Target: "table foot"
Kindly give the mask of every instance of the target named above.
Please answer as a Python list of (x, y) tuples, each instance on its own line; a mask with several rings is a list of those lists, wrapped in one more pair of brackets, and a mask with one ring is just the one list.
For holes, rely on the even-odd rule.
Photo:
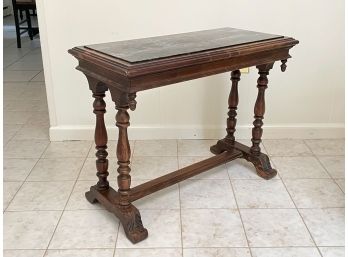
[(140, 213), (138, 209), (134, 205), (122, 206), (119, 204), (120, 200), (120, 194), (111, 187), (105, 190), (98, 190), (96, 186), (92, 186), (89, 191), (85, 193), (87, 199), (91, 204), (98, 202), (102, 205), (109, 211), (115, 215), (120, 221), (124, 229), (126, 235), (129, 240), (134, 244), (140, 242), (148, 237), (148, 231), (143, 226)]
[(92, 191), (87, 191), (85, 194), (85, 196), (89, 203), (90, 202), (92, 204), (94, 204), (98, 202), (98, 200), (92, 195), (94, 194), (90, 192)]
[(129, 240), (134, 244), (143, 240), (147, 238), (148, 236), (148, 231), (143, 226), (140, 213), (138, 209), (133, 205), (132, 204), (127, 207), (126, 208), (121, 210), (122, 216), (120, 220), (122, 224), (126, 235)]
[(252, 163), (254, 166), (258, 175), (262, 178), (268, 180), (276, 176), (277, 175), (277, 171), (271, 167), (270, 161), (268, 156), (261, 152), (257, 154), (252, 153), (251, 148), (236, 141), (232, 142), (226, 139), (219, 140), (216, 145), (210, 146), (210, 151), (214, 154), (219, 154), (225, 151), (233, 151), (234, 149), (238, 150), (242, 152), (242, 158)]
[(257, 156), (249, 155), (244, 155), (244, 158), (253, 164), (255, 168), (257, 173), (260, 177), (265, 179), (268, 180), (276, 176), (277, 175), (277, 171), (271, 167), (271, 165), (268, 156), (265, 154), (261, 153)]
[(218, 143), (210, 147), (210, 151), (214, 154), (216, 155), (220, 154), (225, 151), (223, 148), (218, 145)]

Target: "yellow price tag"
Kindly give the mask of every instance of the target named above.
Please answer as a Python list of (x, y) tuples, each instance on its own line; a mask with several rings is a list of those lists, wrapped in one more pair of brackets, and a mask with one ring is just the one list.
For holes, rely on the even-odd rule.
[(244, 73), (249, 73), (249, 68), (244, 68), (239, 70), (241, 71), (239, 72)]

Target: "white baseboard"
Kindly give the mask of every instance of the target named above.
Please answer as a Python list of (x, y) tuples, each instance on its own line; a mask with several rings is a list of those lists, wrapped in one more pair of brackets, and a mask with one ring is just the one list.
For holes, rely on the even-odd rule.
[[(224, 127), (207, 127), (199, 128), (191, 126), (165, 127), (157, 127), (131, 127), (128, 129), (129, 139), (134, 140), (165, 139), (218, 139), (224, 137), (226, 132)], [(298, 124), (276, 125), (265, 125), (264, 127), (263, 139), (284, 139), (288, 138), (305, 139), (336, 138), (344, 138), (345, 133), (344, 124), (338, 123), (324, 124)], [(93, 140), (94, 134), (94, 126), (55, 126), (50, 128), (50, 140), (53, 141), (76, 140)], [(237, 126), (236, 137), (240, 139), (249, 139), (251, 136), (251, 126)], [(116, 140), (118, 132), (116, 127), (107, 127), (109, 141), (110, 140)]]

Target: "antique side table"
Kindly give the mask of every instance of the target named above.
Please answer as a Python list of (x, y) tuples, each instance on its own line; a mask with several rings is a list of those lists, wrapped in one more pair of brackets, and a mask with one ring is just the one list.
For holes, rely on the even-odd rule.
[[(258, 175), (266, 180), (275, 176), (277, 172), (271, 166), (268, 156), (261, 152), (260, 147), (262, 132), (263, 118), (265, 111), (265, 92), (268, 82), (267, 76), (275, 61), (281, 61), (281, 70), (285, 72), (287, 59), (290, 58), (289, 50), (299, 42), (293, 38), (230, 28), (217, 29), (172, 35), (92, 45), (72, 48), (69, 52), (78, 59), (79, 63), (77, 69), (83, 72), (87, 78), (91, 90), (95, 99), (93, 105), (96, 116), (95, 141), (96, 147), (96, 165), (98, 181), (86, 194), (87, 200), (92, 203), (98, 202), (120, 219), (127, 237), (135, 244), (148, 236), (148, 232), (143, 226), (139, 211), (131, 202), (215, 167), (238, 158), (244, 158), (255, 166)], [(215, 156), (160, 177), (135, 187), (131, 188), (130, 163), (130, 147), (126, 128), (130, 125), (128, 110), (136, 110), (136, 92), (151, 89), (175, 83), (203, 77), (228, 71), (231, 71), (232, 86), (228, 100), (227, 136), (209, 148)], [(252, 133), (252, 146), (249, 147), (235, 141), (236, 120), (238, 100), (238, 84), (241, 74), (239, 69), (254, 66), (259, 70), (259, 77), (257, 81), (258, 94), (254, 109), (254, 119)], [(114, 190), (109, 184), (107, 178), (108, 174), (107, 131), (104, 123), (105, 103), (103, 99), (108, 89), (117, 109), (116, 124), (119, 130), (117, 147), (118, 169), (118, 190)]]

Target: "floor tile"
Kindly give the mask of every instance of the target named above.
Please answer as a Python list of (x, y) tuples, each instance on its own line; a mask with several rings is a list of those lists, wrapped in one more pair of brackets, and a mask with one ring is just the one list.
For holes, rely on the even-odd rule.
[(4, 82), (3, 85), (3, 95), (5, 100), (18, 100), (25, 90), (27, 86), (27, 82)]
[(318, 248), (312, 247), (301, 248), (297, 247), (292, 247), (294, 248), (253, 248), (251, 249), (253, 256), (254, 257), (321, 257), (317, 249)]
[(335, 181), (339, 186), (342, 190), (344, 193), (345, 191), (345, 179), (335, 179)]
[(46, 99), (46, 96), (45, 83), (41, 82), (29, 82), (27, 86), (24, 90), (22, 94), (19, 96), (23, 99), (30, 100), (41, 100)]
[[(117, 141), (111, 140), (113, 141), (109, 140), (107, 146), (108, 158), (116, 158)], [(93, 141), (89, 152), (88, 155), (89, 158), (96, 158), (95, 154), (96, 154), (95, 144)], [(135, 141), (130, 140), (129, 142), (131, 151), (131, 155), (132, 154), (134, 149), (134, 145)]]
[(316, 155), (344, 155), (344, 139), (320, 139), (316, 140), (305, 140), (306, 144), (311, 148), (312, 152)]
[(178, 140), (178, 155), (181, 156), (213, 156), (213, 155), (210, 151), (210, 147), (215, 144), (216, 144), (217, 140)]
[(74, 181), (66, 181), (62, 182), (25, 182), (12, 201), (7, 210), (16, 211), (41, 210), (63, 210), (71, 191), (73, 187)]
[(4, 181), (24, 181), (38, 160), (39, 159), (8, 159), (4, 158), (3, 169), (3, 177)]
[(292, 178), (330, 178), (328, 174), (315, 157), (310, 156), (306, 157), (272, 157), (272, 161), (275, 163), (275, 168), (279, 171), (280, 175), (283, 179)]
[(307, 246), (314, 246), (313, 242), (297, 210), (293, 209), (242, 209), (240, 210), (250, 247), (274, 247)]
[(3, 68), (5, 68), (17, 61), (22, 57), (15, 54), (7, 54), (3, 56)]
[(345, 255), (345, 248), (343, 247), (320, 247), (320, 252), (321, 252), (323, 257), (344, 257)]
[(251, 257), (249, 249), (245, 248), (189, 248), (183, 250), (183, 257)]
[(184, 248), (195, 247), (246, 247), (247, 243), (239, 214), (237, 210), (223, 209), (184, 209), (181, 211), (182, 219), (182, 228), (183, 244)]
[(49, 143), (48, 141), (44, 140), (11, 140), (4, 148), (4, 158), (39, 158), (45, 150)]
[(116, 249), (115, 256), (113, 257), (158, 257), (182, 257), (182, 251), (180, 248), (160, 249), (156, 248), (158, 249)]
[(148, 230), (149, 236), (147, 239), (136, 244), (132, 244), (126, 237), (124, 233), (123, 227), (120, 227), (116, 248), (164, 248), (181, 247), (181, 239), (180, 216), (180, 210), (142, 210), (141, 213), (142, 220), (144, 227)]
[(132, 159), (131, 168), (131, 173), (132, 179), (138, 180), (142, 180), (153, 179), (169, 173), (177, 170), (178, 166), (177, 157), (150, 157), (136, 156)]
[(4, 81), (7, 82), (15, 82), (28, 81), (35, 77), (39, 72), (37, 71), (11, 71), (5, 70), (4, 73)]
[[(225, 164), (219, 166), (204, 172), (189, 179), (210, 179), (214, 180), (221, 179), (229, 179), (228, 173), (227, 172), (227, 168)], [(191, 157), (179, 156), (178, 159), (179, 167), (180, 169), (188, 166), (203, 160), (207, 159), (207, 157), (198, 157), (200, 156)]]
[(239, 208), (295, 208), (293, 203), (283, 184), (280, 180), (233, 180), (232, 183), (234, 190), (235, 195)]
[(42, 60), (41, 62), (33, 61), (24, 61), (23, 58), (18, 61), (7, 67), (6, 70), (17, 71), (35, 71), (39, 72), (43, 69)]
[[(262, 180), (262, 178), (257, 175), (255, 168), (253, 164), (243, 159), (236, 159), (226, 164), (228, 172), (230, 179), (257, 179)], [(272, 180), (279, 179), (278, 175), (271, 179), (274, 179)]]
[(300, 212), (309, 230), (315, 241), (318, 246), (344, 246), (344, 224), (345, 226), (344, 217), (344, 208), (330, 208), (328, 209), (299, 209)]
[[(174, 185), (169, 187), (161, 190), (145, 197), (138, 200), (134, 202), (134, 205), (139, 209), (180, 209), (179, 190), (179, 188), (177, 184)], [(146, 180), (132, 180), (132, 187), (139, 185), (146, 182)]]
[(96, 184), (90, 181), (77, 181), (75, 185), (73, 190), (66, 207), (65, 209), (68, 210), (94, 210), (103, 209), (103, 207), (98, 203), (92, 204), (88, 202), (85, 196), (85, 192), (89, 191), (91, 186)]
[[(87, 180), (95, 182), (99, 181), (96, 175), (97, 171), (96, 166), (96, 158), (87, 158), (84, 163), (79, 176), (77, 180)], [(117, 176), (118, 174), (117, 169), (118, 167), (116, 158), (108, 158), (108, 170), (109, 174), (108, 179), (110, 181), (117, 181)], [(132, 169), (131, 171), (131, 176), (132, 174)]]
[(237, 208), (230, 181), (228, 180), (188, 180), (180, 183), (180, 190), (181, 208), (188, 209), (211, 208)]
[(268, 139), (270, 140), (263, 140), (262, 142), (266, 149), (268, 154), (271, 156), (305, 156), (312, 155), (311, 151), (304, 142), (303, 140), (291, 139), (286, 139), (274, 140)]
[(116, 217), (108, 211), (102, 210), (80, 210), (76, 211), (66, 211), (64, 212), (55, 232), (48, 249), (66, 249), (89, 248), (113, 248), (115, 244), (119, 223)]
[(47, 109), (47, 105), (46, 98), (44, 101), (40, 100), (27, 100), (19, 101), (14, 100), (6, 101), (7, 105), (6, 103), (4, 110), (5, 112), (10, 111), (17, 111), (26, 112), (24, 111), (37, 112), (46, 111)]
[(331, 179), (297, 179), (293, 180), (285, 179), (284, 182), (289, 192), (295, 203), (298, 208), (314, 208), (337, 207), (344, 207), (344, 195), (336, 183)]
[(62, 211), (33, 211), (29, 212), (4, 212), (4, 249), (46, 249), (47, 246), (57, 224)]
[(45, 252), (45, 250), (4, 250), (3, 253), (3, 257), (43, 257)]
[(16, 134), (13, 138), (15, 140), (29, 140), (33, 139), (34, 140), (38, 140), (42, 139), (45, 140), (49, 140), (49, 127), (47, 126), (28, 125), (24, 125)]
[(30, 52), (30, 49), (24, 47), (19, 49), (14, 46), (16, 44), (13, 44), (13, 46), (4, 48), (3, 55), (4, 53), (4, 57), (15, 57), (17, 58), (12, 58), (13, 60), (18, 61), (24, 56)]
[(177, 156), (177, 140), (136, 140), (135, 143), (134, 156)]
[(80, 249), (78, 250), (48, 250), (44, 257), (113, 257), (114, 249)]
[(54, 159), (40, 159), (33, 169), (28, 178), (27, 181), (59, 181), (76, 180), (84, 162), (84, 158), (56, 158)]
[(43, 158), (53, 158), (72, 157), (70, 158), (77, 157), (86, 157), (88, 153), (91, 146), (92, 141), (64, 141), (62, 142), (51, 142), (50, 144), (43, 155)]
[(4, 124), (24, 124), (30, 119), (33, 114), (33, 112), (25, 111), (5, 111), (4, 114)]
[(41, 113), (37, 112), (36, 113), (32, 113), (28, 119), (26, 120), (25, 125), (29, 125), (44, 126), (49, 126), (49, 117), (48, 113), (40, 112)]
[(13, 198), (21, 186), (22, 184), (22, 182), (4, 182), (3, 185), (3, 209), (6, 209)]
[(329, 174), (334, 178), (344, 178), (345, 176), (345, 160), (344, 156), (318, 156), (318, 157), (320, 161), (326, 169)]
[[(31, 50), (36, 50), (34, 49), (40, 48), (40, 40), (39, 35), (38, 37), (34, 37), (33, 41), (32, 39), (31, 41), (28, 37), (26, 41), (23, 40), (22, 43), (22, 49), (23, 49), (27, 48)], [(35, 27), (35, 20), (33, 20), (34, 21), (33, 23)], [(17, 47), (14, 45), (12, 45), (12, 47)], [(29, 51), (28, 56), (30, 53)]]
[(21, 130), (21, 129), (23, 125), (17, 124), (7, 124), (3, 125), (3, 145), (4, 145), (15, 136), (18, 131)]
[(9, 54), (7, 55), (3, 55), (3, 69), (5, 69), (10, 65), (19, 60), (21, 57), (16, 56), (18, 55)]
[[(30, 53), (29, 51), (28, 56), (31, 55), (39, 55), (41, 58), (42, 54), (41, 47), (39, 44), (35, 44), (33, 48), (32, 46)], [(40, 43), (40, 41), (38, 40), (39, 42), (37, 43)]]

